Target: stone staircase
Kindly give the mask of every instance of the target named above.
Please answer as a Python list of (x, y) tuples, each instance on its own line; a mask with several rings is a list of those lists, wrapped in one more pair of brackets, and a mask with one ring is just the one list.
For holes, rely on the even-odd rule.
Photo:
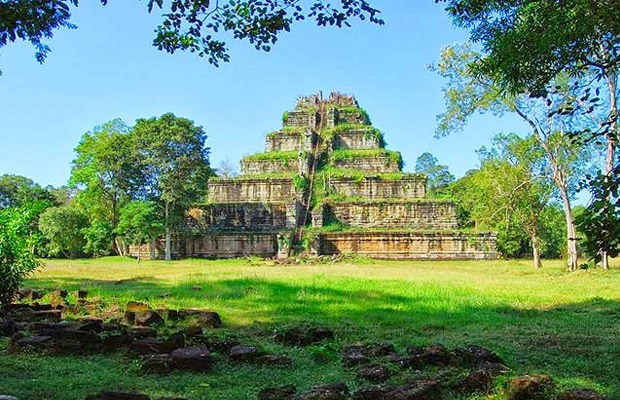
[(333, 93), (326, 100), (320, 95), (299, 98), (294, 110), (283, 114), (283, 128), (266, 136), (264, 152), (245, 157), (241, 161), (241, 176), (226, 179), (216, 178), (209, 182), (208, 204), (193, 207), (189, 212), (186, 227), (173, 239), (172, 250), (175, 257), (202, 257), (217, 258), (250, 256), (273, 257), (299, 253), (321, 255), (354, 253), (381, 259), (490, 259), (496, 257), (496, 238), (493, 233), (467, 232), (458, 230), (455, 206), (452, 202), (426, 198), (426, 177), (402, 172), (402, 159), (400, 153), (386, 149), (382, 134), (372, 126), (368, 115), (358, 104), (354, 97)]

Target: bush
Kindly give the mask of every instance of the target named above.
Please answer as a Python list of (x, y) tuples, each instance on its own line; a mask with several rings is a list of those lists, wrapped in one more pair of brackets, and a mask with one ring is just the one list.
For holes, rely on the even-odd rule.
[(39, 222), (39, 228), (48, 241), (49, 254), (52, 256), (61, 256), (71, 258), (76, 258), (84, 255), (84, 249), (87, 243), (83, 231), (90, 225), (87, 216), (76, 208), (71, 206), (61, 206), (47, 209), (40, 217)]
[(100, 221), (95, 221), (89, 226), (81, 230), (86, 240), (86, 244), (84, 247), (84, 251), (86, 254), (90, 254), (96, 257), (106, 256), (112, 254), (113, 254), (114, 234), (112, 227), (108, 222)]
[(40, 265), (31, 250), (31, 236), (29, 233), (29, 225), (32, 218), (30, 209), (26, 208), (8, 208), (0, 211), (0, 307), (10, 303), (24, 278), (34, 271)]

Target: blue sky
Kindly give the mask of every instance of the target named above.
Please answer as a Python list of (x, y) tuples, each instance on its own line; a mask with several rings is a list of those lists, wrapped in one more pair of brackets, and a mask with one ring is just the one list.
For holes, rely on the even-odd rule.
[(441, 6), (430, 0), (375, 0), (386, 22), (383, 27), (357, 22), (351, 29), (319, 28), (308, 22), (297, 24), (290, 33), (284, 34), (270, 53), (260, 53), (247, 43), (229, 41), (232, 59), (218, 68), (191, 54), (168, 55), (152, 48), (153, 30), (160, 19), (159, 15), (148, 15), (144, 1), (112, 1), (105, 8), (96, 2), (81, 2), (72, 19), (79, 29), (58, 31), (49, 43), (52, 52), (43, 66), (34, 61), (34, 49), (27, 43), (12, 44), (0, 49), (0, 138), (0, 173), (24, 174), (43, 185), (61, 185), (67, 183), (74, 149), (83, 133), (104, 122), (119, 117), (131, 125), (137, 118), (157, 116), (168, 111), (191, 119), (205, 128), (212, 151), (211, 162), (215, 168), (224, 159), (237, 164), (241, 157), (264, 149), (264, 135), (280, 127), (282, 112), (293, 107), (298, 96), (334, 90), (355, 95), (362, 106), (368, 111), (375, 126), (384, 132), (389, 148), (401, 151), (408, 171), (413, 168), (417, 156), (427, 151), (432, 153), (458, 177), (478, 164), (475, 150), (488, 143), (492, 136), (500, 132), (527, 132), (526, 127), (514, 117), (479, 116), (473, 119), (462, 134), (435, 140), (436, 115), (443, 110), (442, 80), (425, 67), (436, 59), (443, 46), (467, 40), (467, 32), (455, 28)]

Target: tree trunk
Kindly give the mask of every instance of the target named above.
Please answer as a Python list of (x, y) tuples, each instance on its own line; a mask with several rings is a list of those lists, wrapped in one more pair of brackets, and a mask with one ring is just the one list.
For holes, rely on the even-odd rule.
[(169, 204), (170, 203), (166, 202), (165, 207), (165, 260), (170, 262), (171, 258), (171, 234), (169, 220)]
[(125, 255), (123, 250), (118, 241), (117, 238), (116, 234), (113, 234), (114, 238), (113, 240), (114, 246), (114, 250), (118, 256), (123, 256)]
[(121, 246), (117, 236), (114, 236), (114, 245), (116, 249), (118, 255), (123, 256), (125, 256), (124, 246)]
[(141, 256), (142, 244), (143, 246), (142, 242), (139, 242), (138, 244), (137, 261), (139, 264), (141, 260)]
[(567, 189), (565, 183), (558, 179), (557, 178), (556, 183), (559, 190), (563, 205), (566, 219), (567, 239), (567, 263), (570, 271), (574, 271), (577, 269), (578, 257), (576, 238), (576, 229)]
[[(618, 116), (618, 109), (616, 93), (617, 87), (616, 77), (615, 72), (605, 71), (605, 76), (610, 94), (610, 113), (609, 117), (610, 127), (609, 132), (606, 137), (607, 141), (607, 150), (605, 166), (605, 171), (606, 179), (609, 179), (614, 168), (615, 154), (615, 150), (618, 131), (618, 124), (617, 120)], [(602, 259), (601, 264), (602, 268), (606, 270), (609, 268), (608, 259), (608, 255), (606, 251), (601, 251), (600, 254)], [(612, 199), (607, 199), (609, 203)]]
[(115, 230), (118, 224), (118, 197), (116, 193), (114, 193), (111, 200), (112, 204), (112, 231), (114, 250), (117, 255), (124, 256), (124, 250), (121, 246), (116, 235)]
[(531, 237), (532, 245), (533, 263), (535, 268), (542, 268), (542, 264), (540, 254), (540, 250), (538, 238), (537, 234), (533, 234)]
[(150, 252), (150, 256), (151, 260), (155, 260), (156, 258), (156, 237), (154, 237), (152, 238), (151, 239), (149, 248)]
[(600, 264), (601, 266), (604, 270), (608, 270), (609, 268), (609, 266), (608, 261), (609, 263), (608, 257), (606, 253), (607, 252), (602, 252), (602, 253), (604, 256), (601, 260)]

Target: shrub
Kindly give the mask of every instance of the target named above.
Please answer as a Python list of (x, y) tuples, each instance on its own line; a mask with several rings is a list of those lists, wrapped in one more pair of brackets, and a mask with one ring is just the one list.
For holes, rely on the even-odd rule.
[(399, 169), (402, 169), (404, 165), (400, 152), (388, 150), (381, 148), (379, 149), (339, 149), (332, 152), (330, 156), (330, 161), (333, 163), (361, 158), (384, 157), (388, 162), (397, 164)]
[(0, 307), (10, 303), (24, 278), (33, 272), (39, 265), (31, 249), (31, 237), (28, 226), (32, 218), (30, 214), (30, 210), (26, 208), (8, 208), (0, 211)]
[(309, 180), (305, 177), (301, 175), (297, 175), (293, 178), (293, 182), (297, 192), (300, 193), (304, 193), (308, 188), (309, 184)]
[(365, 125), (371, 125), (371, 121), (369, 115), (365, 110), (358, 107), (350, 106), (345, 106), (343, 107), (337, 107), (338, 120), (347, 120), (348, 115), (354, 115)]
[(83, 229), (82, 232), (86, 240), (86, 244), (84, 247), (84, 252), (97, 257), (109, 255), (113, 253), (114, 232), (111, 226), (108, 222), (100, 221), (95, 221), (89, 226)]
[[(285, 161), (296, 160), (299, 155), (297, 151), (275, 151), (271, 152), (259, 153), (254, 154), (244, 157), (244, 160), (255, 161)], [(301, 155), (305, 157), (305, 153)]]
[(134, 201), (127, 204), (121, 209), (119, 221), (116, 231), (127, 243), (141, 245), (156, 238), (165, 232), (165, 227), (162, 219), (158, 212), (156, 203), (149, 201)]
[(69, 206), (61, 206), (47, 209), (41, 216), (39, 220), (39, 228), (48, 241), (49, 254), (52, 256), (61, 256), (71, 258), (76, 258), (84, 255), (84, 249), (87, 243), (83, 230), (89, 226), (89, 222), (87, 216), (75, 207)]

